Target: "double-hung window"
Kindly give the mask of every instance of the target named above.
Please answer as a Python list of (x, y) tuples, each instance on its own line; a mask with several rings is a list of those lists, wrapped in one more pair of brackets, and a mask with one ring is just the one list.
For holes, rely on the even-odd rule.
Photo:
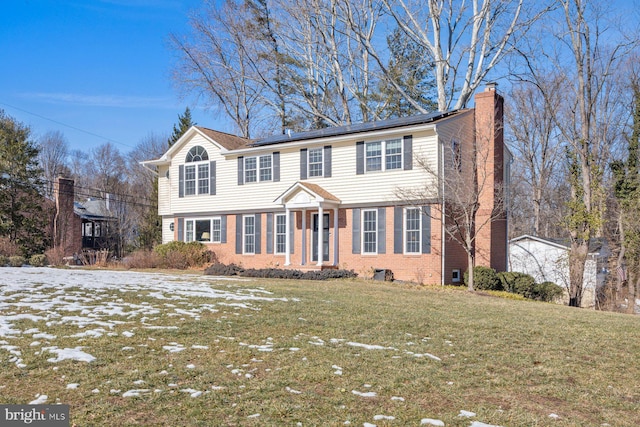
[(363, 210), (363, 217), (362, 240), (363, 238), (362, 246), (364, 254), (377, 254), (377, 210)]
[(243, 216), (243, 254), (255, 254), (255, 216), (251, 215)]
[(194, 146), (188, 153), (185, 159), (186, 163), (184, 167), (184, 194), (186, 195), (209, 194), (210, 175), (208, 154), (204, 148), (200, 146)]
[(271, 154), (262, 156), (248, 157), (244, 157), (244, 183), (249, 183), (267, 181), (273, 181), (273, 158)]
[(422, 216), (420, 208), (406, 208), (405, 211), (404, 231), (405, 235), (405, 246), (404, 251), (408, 254), (421, 254), (421, 224)]
[(402, 140), (398, 138), (389, 140), (371, 142), (365, 143), (365, 168), (366, 172), (402, 169), (403, 165)]
[(308, 150), (308, 177), (323, 177), (323, 148), (313, 148)]
[(286, 214), (275, 214), (275, 254), (282, 254), (286, 253)]

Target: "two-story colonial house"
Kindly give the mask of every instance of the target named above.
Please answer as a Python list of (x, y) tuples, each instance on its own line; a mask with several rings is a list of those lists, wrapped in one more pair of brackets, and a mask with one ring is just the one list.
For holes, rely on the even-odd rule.
[[(416, 280), (426, 283), (451, 283), (459, 280), (467, 265), (466, 254), (459, 245), (444, 235), (438, 196), (417, 204), (398, 196), (398, 188), (440, 187), (438, 181), (455, 162), (448, 153), (470, 153), (477, 144), (486, 144), (492, 155), (490, 161), (481, 163), (497, 186), (504, 180), (507, 152), (503, 146), (502, 127), (503, 100), (492, 85), (475, 96), (475, 108), (336, 127), (251, 140), (197, 126), (191, 127), (160, 159), (143, 162), (146, 166), (155, 168), (159, 176), (159, 214), (162, 218), (162, 238), (165, 243), (173, 240), (201, 241), (214, 251), (221, 262), (239, 264), (245, 267), (318, 268), (347, 268), (365, 275), (376, 269), (390, 269), (396, 279)], [(476, 245), (477, 263), (505, 271), (507, 252), (506, 214), (483, 229)], [(496, 194), (493, 185), (481, 195), (479, 216), (493, 211)], [(434, 174), (425, 173), (425, 163)]]

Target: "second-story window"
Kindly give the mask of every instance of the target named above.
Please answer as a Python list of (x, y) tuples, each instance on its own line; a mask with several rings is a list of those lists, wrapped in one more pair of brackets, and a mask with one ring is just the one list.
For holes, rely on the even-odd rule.
[(185, 161), (187, 163), (184, 168), (184, 195), (209, 194), (210, 173), (209, 166), (209, 159), (207, 151), (202, 146), (194, 146), (187, 154)]
[(402, 143), (401, 139), (394, 139), (390, 140), (371, 142), (365, 144), (365, 162), (366, 172), (400, 169), (403, 169), (402, 152)]
[(260, 156), (250, 157), (244, 157), (244, 183), (260, 182), (273, 180), (273, 167), (272, 154)]
[(308, 173), (309, 177), (319, 177), (323, 176), (323, 148), (314, 148), (308, 150)]

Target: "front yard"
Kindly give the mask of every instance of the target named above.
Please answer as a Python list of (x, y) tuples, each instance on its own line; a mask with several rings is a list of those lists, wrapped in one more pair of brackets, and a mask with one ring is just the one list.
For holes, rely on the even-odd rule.
[(335, 425), (558, 426), (595, 425), (640, 426), (640, 317), (575, 309), (550, 304), (508, 300), (442, 288), (421, 288), (355, 280), (319, 282), (234, 279), (195, 275), (39, 268), (1, 268), (0, 283), (0, 404), (69, 403), (72, 425), (91, 426)]

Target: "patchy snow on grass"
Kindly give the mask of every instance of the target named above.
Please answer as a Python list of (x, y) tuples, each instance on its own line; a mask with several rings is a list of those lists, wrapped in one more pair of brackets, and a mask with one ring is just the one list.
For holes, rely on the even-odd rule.
[(366, 398), (372, 397), (376, 397), (377, 395), (377, 393), (372, 391), (370, 392), (361, 392), (356, 390), (352, 390), (352, 392), (355, 396), (356, 395), (363, 397), (368, 397)]
[(355, 347), (363, 348), (369, 350), (397, 350), (396, 348), (392, 347), (386, 347), (379, 345), (373, 345), (354, 342), (347, 342), (346, 344), (350, 346)]
[(63, 360), (73, 360), (86, 362), (90, 363), (97, 359), (90, 354), (89, 354), (81, 350), (84, 347), (66, 348), (61, 349), (57, 347), (45, 347), (42, 351), (47, 351), (51, 353), (57, 354), (57, 357), (46, 359), (50, 362), (54, 363), (59, 362)]
[(421, 420), (421, 425), (429, 425), (439, 427), (444, 427), (445, 425), (446, 424), (442, 421), (438, 419), (425, 418)]
[(46, 403), (48, 399), (48, 397), (47, 395), (39, 394), (41, 395), (36, 395), (36, 399), (28, 403), (31, 405), (38, 405)]

